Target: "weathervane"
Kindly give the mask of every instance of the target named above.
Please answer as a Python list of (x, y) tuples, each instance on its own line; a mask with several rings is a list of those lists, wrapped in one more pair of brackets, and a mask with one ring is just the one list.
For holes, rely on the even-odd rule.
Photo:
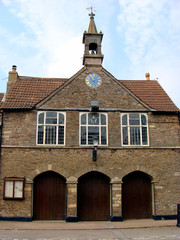
[(96, 11), (92, 9), (94, 8), (92, 6), (88, 8), (86, 8), (86, 9), (91, 11), (89, 15), (90, 17), (94, 17), (96, 15), (92, 12), (94, 11), (94, 12)]

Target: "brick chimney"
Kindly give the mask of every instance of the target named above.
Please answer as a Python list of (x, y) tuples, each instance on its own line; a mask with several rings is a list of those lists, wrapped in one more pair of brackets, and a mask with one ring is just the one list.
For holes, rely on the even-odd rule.
[(9, 71), (9, 76), (7, 84), (7, 93), (8, 91), (17, 79), (18, 78), (18, 74), (16, 70), (17, 68), (17, 66), (15, 65), (12, 66), (12, 71)]
[(149, 82), (150, 78), (150, 74), (148, 73), (145, 74), (146, 80), (148, 80)]

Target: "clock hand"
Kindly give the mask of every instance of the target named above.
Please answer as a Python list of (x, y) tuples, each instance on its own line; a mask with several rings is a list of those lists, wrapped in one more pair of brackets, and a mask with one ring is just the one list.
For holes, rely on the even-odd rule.
[(93, 76), (92, 75), (92, 80), (95, 81)]

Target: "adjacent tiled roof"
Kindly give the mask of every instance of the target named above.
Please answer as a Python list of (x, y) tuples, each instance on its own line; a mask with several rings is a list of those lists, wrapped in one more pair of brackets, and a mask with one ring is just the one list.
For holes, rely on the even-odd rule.
[(120, 80), (121, 85), (122, 84), (129, 90), (137, 97), (143, 102), (147, 105), (152, 109), (159, 111), (179, 111), (179, 110), (158, 82), (154, 80)]
[(64, 83), (67, 79), (57, 78), (44, 78), (28, 77), (18, 76), (18, 79), (13, 85), (9, 91), (6, 96), (6, 98), (1, 107), (5, 109), (27, 109), (31, 108), (37, 104), (45, 98)]
[(0, 105), (1, 107), (3, 96), (4, 98), (4, 93), (0, 93)]
[[(18, 80), (14, 84), (9, 91), (4, 102), (0, 106), (0, 108), (7, 109), (30, 109), (35, 106), (61, 86), (69, 79), (59, 78), (44, 78), (28, 77), (18, 76)], [(179, 111), (179, 110), (172, 101), (157, 81), (153, 80), (119, 80), (120, 83), (140, 100), (152, 109), (159, 111)], [(3, 94), (0, 94), (0, 99), (3, 99)]]

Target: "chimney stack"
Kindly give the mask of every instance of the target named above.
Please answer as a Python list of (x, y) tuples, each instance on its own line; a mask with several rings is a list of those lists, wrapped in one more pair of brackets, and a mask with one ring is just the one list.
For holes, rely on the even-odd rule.
[(17, 66), (15, 65), (12, 66), (12, 71), (9, 71), (9, 76), (7, 84), (7, 93), (17, 79), (18, 78), (18, 74), (16, 70), (17, 70)]
[(149, 82), (150, 78), (150, 74), (148, 73), (145, 74), (146, 80), (148, 80)]
[(16, 72), (17, 68), (17, 66), (16, 65), (12, 65), (12, 71), (15, 72)]

